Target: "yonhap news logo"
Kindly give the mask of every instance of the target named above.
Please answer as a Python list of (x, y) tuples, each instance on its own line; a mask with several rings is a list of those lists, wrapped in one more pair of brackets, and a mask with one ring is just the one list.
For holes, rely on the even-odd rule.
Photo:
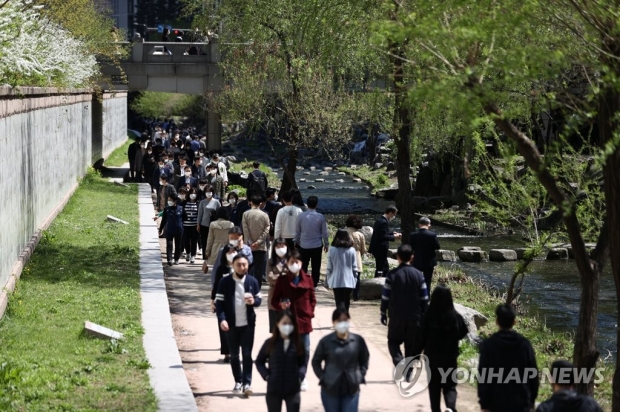
[[(408, 398), (422, 392), (428, 387), (430, 379), (430, 370), (428, 357), (425, 355), (419, 355), (417, 356), (404, 358), (394, 368), (393, 376), (399, 392), (401, 396)], [(424, 376), (422, 376), (422, 372), (424, 372)]]

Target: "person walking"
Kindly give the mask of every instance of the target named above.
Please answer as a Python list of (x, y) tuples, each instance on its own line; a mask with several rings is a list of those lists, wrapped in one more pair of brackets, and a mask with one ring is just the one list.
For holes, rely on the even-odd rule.
[(252, 209), (244, 213), (242, 219), (242, 226), (245, 239), (252, 250), (253, 260), (254, 262), (251, 271), (251, 273), (259, 283), (266, 281), (265, 269), (266, 271), (266, 257), (268, 249), (268, 240), (270, 223), (268, 215), (259, 208), (263, 202), (263, 196), (258, 194), (251, 197)]
[[(481, 411), (528, 412), (532, 410), (538, 394), (539, 383), (535, 353), (529, 340), (513, 330), (516, 318), (515, 310), (511, 305), (501, 304), (495, 309), (496, 320), (499, 330), (481, 343), (479, 350), (480, 355), (478, 368), (480, 376), (485, 373), (486, 379), (478, 384), (478, 394)], [(520, 379), (509, 379), (515, 372)], [(487, 376), (492, 369), (493, 377)], [(529, 372), (535, 371), (533, 375)]]
[(367, 253), (365, 237), (360, 231), (363, 225), (362, 219), (356, 215), (349, 215), (346, 221), (347, 231), (353, 243), (353, 247), (356, 252), (357, 263), (356, 284), (353, 294), (353, 300), (356, 301), (359, 299), (360, 282), (361, 273), (363, 272), (363, 263), (362, 256)]
[(173, 185), (168, 183), (168, 176), (165, 174), (161, 174), (159, 178), (158, 192), (157, 199), (157, 211), (161, 211), (165, 209), (169, 198), (171, 195), (175, 195), (175, 199), (177, 194), (177, 193)]
[(278, 211), (275, 222), (274, 233), (274, 238), (285, 238), (288, 246), (290, 250), (294, 249), (294, 241), (297, 221), (297, 217), (302, 213), (302, 210), (292, 204), (292, 195), (290, 191), (282, 192), (282, 199), (284, 206)]
[(221, 207), (219, 200), (213, 198), (213, 193), (208, 186), (205, 190), (206, 197), (200, 202), (198, 210), (198, 219), (197, 230), (200, 235), (200, 246), (203, 252), (203, 260), (206, 260), (206, 246), (211, 222), (215, 220), (216, 213)]
[(352, 247), (353, 243), (347, 231), (343, 229), (339, 229), (336, 233), (328, 252), (327, 262), (326, 287), (331, 288), (334, 293), (335, 302), (337, 307), (343, 306), (347, 312), (349, 310), (351, 294), (356, 285), (357, 261), (356, 250)]
[(272, 298), (276, 283), (279, 277), (288, 273), (287, 264), (289, 255), (289, 251), (285, 240), (281, 238), (274, 240), (270, 258), (267, 263), (266, 273), (269, 286), (268, 293), (269, 332), (273, 332), (276, 322), (276, 313), (280, 308), (278, 301), (275, 306), (272, 302)]
[[(314, 285), (311, 277), (304, 272), (302, 268), (301, 256), (298, 250), (291, 250), (289, 254), (287, 262), (287, 273), (277, 279), (271, 300), (272, 306), (279, 310), (291, 310), (295, 316), (297, 323), (297, 328), (306, 348), (307, 362), (309, 358), (310, 348), (310, 339), (309, 334), (313, 331), (312, 322), (316, 305), (316, 299)], [(301, 390), (306, 391), (308, 386), (307, 382), (303, 381), (301, 385)]]
[(268, 412), (281, 412), (283, 401), (286, 406), (287, 412), (299, 412), (301, 400), (300, 393), (300, 381), (304, 381), (307, 369), (306, 351), (300, 338), (293, 313), (286, 310), (278, 313), (276, 320), (277, 327), (273, 329), (271, 337), (265, 341), (258, 354), (255, 363), (257, 370), (267, 383), (266, 403)]
[[(252, 350), (254, 341), (256, 316), (254, 308), (260, 306), (261, 302), (260, 286), (254, 278), (248, 275), (249, 261), (243, 254), (237, 254), (233, 259), (233, 274), (224, 278), (220, 281), (216, 295), (216, 311), (220, 327), (227, 335), (230, 352), (230, 362), (235, 384), (232, 392), (237, 393), (242, 392), (247, 396), (251, 396), (253, 392), (251, 387), (252, 379)], [(243, 361), (243, 368), (239, 356), (240, 348)]]
[(267, 177), (265, 173), (260, 170), (260, 162), (256, 161), (253, 164), (254, 170), (248, 174), (247, 185), (247, 195), (249, 199), (256, 195), (265, 196), (268, 185)]
[(550, 382), (552, 386), (553, 394), (549, 399), (543, 402), (536, 408), (536, 412), (602, 412), (603, 410), (591, 396), (577, 393), (575, 389), (575, 366), (569, 360), (555, 360), (551, 366), (551, 371)]
[[(216, 297), (220, 282), (223, 278), (232, 274), (233, 270), (232, 263), (234, 258), (238, 252), (236, 248), (231, 245), (225, 245), (222, 250), (221, 259), (214, 281), (211, 293), (211, 309), (213, 313), (216, 313)], [(221, 355), (224, 355), (224, 363), (230, 363), (230, 352), (226, 332), (221, 329), (218, 324), (220, 344), (221, 348), (220, 349)]]
[(195, 187), (191, 187), (188, 193), (188, 199), (183, 204), (183, 241), (185, 249), (185, 257), (186, 261), (192, 264), (195, 263), (195, 258), (197, 251), (197, 247), (199, 236), (197, 229), (198, 215), (197, 190)]
[[(249, 263), (251, 266), (253, 262), (253, 258), (250, 247), (244, 243), (243, 239), (243, 235), (240, 227), (234, 226), (228, 233), (228, 244), (229, 244), (236, 248), (239, 254), (245, 256)], [(211, 279), (213, 284), (215, 279), (214, 277), (217, 272), (222, 253), (223, 253), (223, 249), (220, 249), (217, 254), (215, 261), (212, 268)]]
[(315, 374), (318, 378), (321, 386), (321, 399), (325, 412), (357, 412), (358, 410), (361, 384), (365, 384), (365, 378), (369, 363), (369, 351), (365, 341), (361, 336), (350, 332), (350, 315), (342, 306), (333, 311), (332, 321), (336, 331), (320, 339), (312, 360), (312, 367)]
[(422, 272), (414, 268), (410, 263), (413, 255), (411, 247), (405, 244), (400, 246), (397, 251), (397, 259), (400, 265), (387, 274), (382, 294), (381, 307), (381, 323), (388, 326), (388, 348), (394, 365), (398, 365), (403, 358), (403, 354), (400, 347), (404, 342), (405, 358), (416, 356), (416, 338), (420, 324), (428, 304), (428, 293)]
[(177, 189), (178, 191), (181, 187), (185, 187), (188, 191), (190, 188), (194, 188), (198, 187), (198, 179), (192, 176), (191, 166), (186, 166), (182, 169), (183, 171), (183, 176), (178, 176), (177, 181)]
[(128, 151), (127, 153), (129, 165), (130, 165), (129, 170), (129, 180), (134, 181), (137, 175), (136, 166), (136, 155), (141, 149), (140, 142), (137, 137), (128, 147)]
[(416, 353), (423, 351), (428, 358), (430, 371), (428, 391), (432, 412), (443, 412), (440, 403), (442, 390), (444, 398), (445, 407), (453, 412), (456, 412), (457, 384), (452, 373), (446, 374), (440, 372), (450, 370), (456, 370), (459, 353), (459, 341), (467, 335), (468, 329), (461, 315), (455, 310), (450, 289), (439, 284), (433, 291), (430, 304), (422, 322)]
[(324, 216), (316, 211), (318, 204), (318, 199), (315, 195), (308, 197), (308, 211), (301, 213), (297, 218), (294, 242), (301, 254), (302, 258), (302, 268), (307, 274), (311, 263), (312, 267), (312, 277), (315, 288), (318, 286), (320, 278), (321, 263), (323, 251), (327, 252), (329, 243), (327, 225)]
[(216, 220), (211, 223), (209, 227), (208, 235), (205, 253), (207, 264), (213, 266), (219, 252), (224, 246), (229, 244), (229, 236), (230, 230), (234, 227), (233, 223), (229, 221), (229, 213), (227, 208), (223, 207), (217, 210)]
[(374, 225), (370, 244), (369, 251), (375, 257), (376, 267), (375, 277), (381, 277), (386, 275), (389, 270), (388, 258), (389, 242), (393, 241), (402, 237), (401, 233), (395, 233), (389, 229), (389, 224), (396, 216), (398, 211), (396, 207), (392, 205), (386, 208), (385, 214), (377, 219)]
[(430, 230), (431, 222), (428, 217), (420, 217), (418, 225), (418, 231), (410, 233), (410, 244), (413, 250), (414, 258), (412, 266), (423, 272), (427, 289), (431, 292), (431, 287), (432, 277), (434, 269), (437, 265), (436, 251), (440, 249), (440, 245), (436, 233)]
[(213, 163), (215, 163), (217, 167), (217, 174), (222, 177), (223, 181), (224, 187), (228, 187), (228, 181), (227, 168), (225, 164), (220, 160), (220, 155), (216, 151), (213, 155), (212, 159)]
[(174, 248), (174, 264), (178, 266), (182, 248), (183, 226), (183, 207), (177, 203), (178, 199), (177, 194), (173, 193), (168, 196), (167, 206), (163, 212), (160, 227), (160, 237), (165, 231), (166, 243), (166, 253), (168, 266), (172, 266), (173, 262), (173, 246)]

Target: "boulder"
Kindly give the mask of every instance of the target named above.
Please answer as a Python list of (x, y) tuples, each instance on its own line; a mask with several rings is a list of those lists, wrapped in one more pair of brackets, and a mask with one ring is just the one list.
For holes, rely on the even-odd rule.
[(436, 251), (437, 261), (440, 262), (455, 262), (456, 260), (456, 255), (454, 251), (448, 250), (441, 250), (441, 249)]
[(549, 250), (549, 251), (546, 258), (548, 260), (560, 260), (567, 259), (569, 258), (568, 249), (566, 248), (553, 248)]
[(298, 182), (305, 182), (308, 180), (304, 178), (302, 178), (298, 180), (300, 181)]
[(488, 255), (485, 251), (481, 251), (479, 247), (461, 247), (457, 252), (458, 257), (465, 262), (474, 262), (476, 263), (481, 262), (488, 261)]
[(355, 178), (354, 177), (353, 182), (358, 183), (362, 183), (362, 179), (360, 178)]
[(382, 295), (383, 287), (385, 283), (385, 277), (378, 277), (380, 278), (361, 279), (360, 284), (359, 298), (363, 300), (376, 300), (381, 299)]
[(516, 251), (508, 249), (492, 249), (489, 253), (489, 260), (496, 262), (517, 261), (517, 255)]
[(309, 190), (315, 190), (316, 188), (315, 186), (311, 185), (310, 185), (306, 188)]
[(397, 249), (388, 249), (388, 258), (396, 259), (396, 257)]
[(488, 321), (487, 317), (475, 310), (464, 306), (458, 303), (454, 303), (455, 310), (461, 315), (467, 327), (468, 331), (467, 340), (472, 344), (477, 346), (481, 340), (477, 334), (478, 330), (482, 328)]
[(315, 182), (320, 183), (326, 182), (325, 181), (325, 179), (315, 179)]
[(303, 171), (305, 168), (302, 166), (297, 166), (296, 169), (298, 171)]
[(370, 243), (373, 232), (373, 227), (369, 226), (364, 226), (358, 231), (363, 234), (366, 240), (366, 243)]

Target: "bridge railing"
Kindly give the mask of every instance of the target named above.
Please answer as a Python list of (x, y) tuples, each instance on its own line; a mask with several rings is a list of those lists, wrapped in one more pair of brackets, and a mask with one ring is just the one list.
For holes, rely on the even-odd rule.
[(204, 43), (176, 42), (137, 42), (132, 44), (132, 49), (128, 59), (133, 63), (197, 63), (220, 63), (220, 56), (219, 49), (216, 42)]

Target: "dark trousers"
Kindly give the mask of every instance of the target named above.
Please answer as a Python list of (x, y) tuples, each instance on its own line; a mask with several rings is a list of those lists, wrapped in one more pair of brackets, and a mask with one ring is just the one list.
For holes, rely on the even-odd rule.
[(181, 254), (182, 248), (182, 240), (183, 234), (179, 234), (174, 236), (166, 235), (166, 248), (167, 260), (168, 262), (172, 261), (173, 251), (174, 246), (174, 259), (175, 261), (179, 260)]
[(191, 256), (196, 256), (197, 248), (197, 244), (199, 236), (197, 229), (195, 225), (190, 226), (184, 226), (183, 241), (187, 259)]
[(206, 260), (206, 247), (209, 231), (209, 227), (200, 225), (200, 246), (202, 250), (203, 260)]
[(272, 333), (276, 325), (276, 318), (277, 312), (274, 310), (269, 309), (268, 313), (269, 317), (269, 332)]
[(295, 249), (295, 247), (294, 240), (292, 238), (290, 239), (285, 238), (284, 240), (286, 241), (287, 247), (289, 252)]
[(280, 395), (273, 394), (268, 392), (266, 395), (266, 399), (267, 407), (268, 412), (281, 412), (282, 408), (282, 402), (285, 402), (287, 412), (300, 412), (300, 401), (301, 403), (300, 392), (284, 397)]
[[(252, 352), (254, 340), (254, 326), (247, 326), (237, 327), (233, 325), (229, 325), (230, 329), (227, 333), (228, 342), (230, 351), (230, 361), (233, 375), (236, 383), (241, 383), (245, 385), (251, 385), (253, 363), (252, 356)], [(243, 361), (243, 370), (241, 366), (240, 353), (240, 348)]]
[(336, 304), (337, 308), (343, 305), (348, 312), (350, 304), (351, 294), (353, 290), (352, 288), (334, 288), (333, 291)]
[(356, 286), (353, 292), (353, 300), (355, 301), (359, 300), (359, 295), (361, 283), (361, 271), (360, 273), (359, 271), (355, 273), (356, 279)]
[(320, 278), (320, 274), (322, 255), (322, 247), (306, 249), (299, 246), (298, 250), (300, 251), (302, 258), (302, 268), (307, 274), (311, 263), (312, 269), (312, 276), (315, 288), (317, 286)]
[(456, 389), (457, 383), (452, 380), (452, 372), (445, 377), (445, 382), (442, 382), (442, 376), (439, 371), (441, 368), (445, 376), (447, 370), (450, 368), (457, 369), (457, 359), (441, 359), (429, 358), (429, 366), (431, 374), (428, 388), (431, 407), (431, 412), (442, 412), (443, 410), (440, 405), (441, 393), (443, 391), (445, 407), (450, 409), (454, 412), (456, 412), (456, 403), (457, 393)]
[(404, 358), (400, 347), (404, 342), (405, 352), (405, 357), (409, 357), (419, 355), (414, 352), (416, 345), (416, 338), (418, 333), (419, 321), (415, 320), (405, 320), (390, 318), (388, 326), (388, 348), (394, 364), (395, 366)]
[(251, 269), (250, 273), (258, 282), (260, 286), (263, 280), (266, 276), (265, 271), (266, 273), (266, 261), (267, 251), (252, 251), (253, 259), (252, 269)]
[(221, 345), (220, 353), (223, 355), (230, 355), (230, 353), (227, 336), (227, 332), (224, 332), (218, 325), (220, 343)]
[(134, 179), (136, 176), (136, 172), (135, 161), (130, 161), (129, 164), (130, 164), (129, 171), (129, 177), (130, 179)]
[(385, 277), (389, 271), (389, 267), (387, 250), (375, 251), (374, 255), (376, 264), (375, 277)]

